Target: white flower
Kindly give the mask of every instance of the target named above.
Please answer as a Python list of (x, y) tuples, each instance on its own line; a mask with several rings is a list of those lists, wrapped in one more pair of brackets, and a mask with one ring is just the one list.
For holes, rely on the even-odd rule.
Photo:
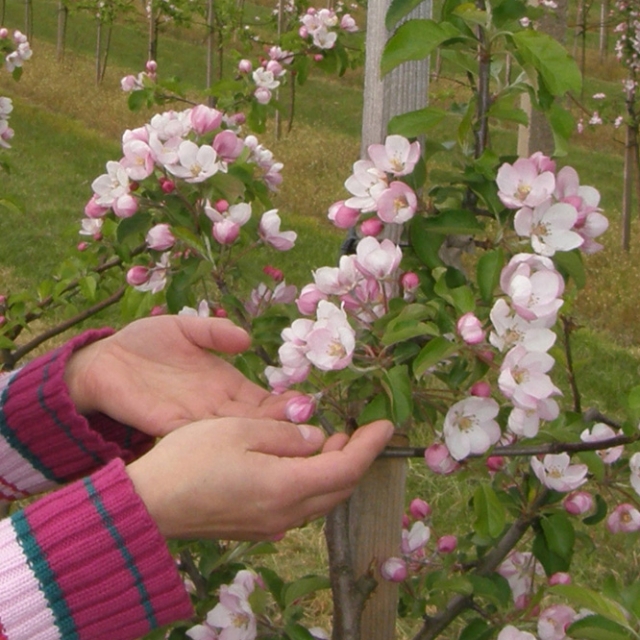
[(481, 454), (485, 452), (499, 440), (501, 433), (500, 428), (494, 418), (498, 415), (499, 407), (497, 402), (491, 398), (471, 397), (452, 405), (446, 415), (443, 427), (443, 433), (446, 445), (451, 455), (455, 460), (459, 461), (471, 454)]
[(566, 453), (552, 454), (545, 455), (542, 461), (535, 457), (531, 457), (531, 466), (535, 474), (543, 485), (550, 489), (560, 492), (566, 492), (573, 491), (586, 482), (586, 476), (588, 472), (588, 467), (584, 464), (570, 465), (570, 456)]

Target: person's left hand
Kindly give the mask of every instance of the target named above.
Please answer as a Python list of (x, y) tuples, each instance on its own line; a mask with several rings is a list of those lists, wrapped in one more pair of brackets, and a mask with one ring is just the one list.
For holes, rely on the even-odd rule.
[(98, 411), (152, 436), (162, 436), (187, 423), (207, 418), (226, 417), (243, 417), (283, 419), (285, 405), (291, 394), (274, 395), (250, 381), (234, 367), (210, 351), (232, 354), (243, 352), (250, 347), (250, 338), (246, 332), (226, 319), (166, 315), (138, 320), (113, 335), (79, 349), (68, 361), (65, 376), (71, 397), (79, 412), (85, 414)]

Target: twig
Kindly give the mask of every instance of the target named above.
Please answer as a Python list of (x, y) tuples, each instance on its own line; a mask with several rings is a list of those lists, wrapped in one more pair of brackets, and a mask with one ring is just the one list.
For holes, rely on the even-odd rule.
[(198, 600), (204, 600), (209, 597), (208, 590), (208, 584), (196, 566), (192, 555), (189, 549), (185, 549), (180, 552), (180, 568), (185, 571), (193, 583), (196, 590), (196, 593)]
[(566, 366), (569, 384), (571, 389), (573, 399), (574, 411), (578, 413), (582, 413), (581, 404), (581, 397), (578, 389), (577, 382), (573, 365), (573, 361), (570, 342), (572, 330), (575, 328), (575, 324), (573, 323), (572, 319), (565, 316), (561, 316), (564, 339)]

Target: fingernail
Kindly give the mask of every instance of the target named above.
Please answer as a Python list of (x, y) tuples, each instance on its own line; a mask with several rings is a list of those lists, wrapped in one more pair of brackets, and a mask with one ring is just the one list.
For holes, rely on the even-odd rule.
[(298, 424), (296, 425), (300, 432), (303, 438), (307, 441), (312, 441), (317, 439), (316, 433), (317, 429), (308, 425), (304, 424)]

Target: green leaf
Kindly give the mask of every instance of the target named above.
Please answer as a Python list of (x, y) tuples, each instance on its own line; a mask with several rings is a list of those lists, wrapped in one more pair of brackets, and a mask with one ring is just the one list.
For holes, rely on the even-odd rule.
[(16, 348), (16, 343), (5, 335), (0, 334), (0, 349), (3, 349), (12, 350)]
[(391, 31), (399, 21), (407, 15), (424, 0), (392, 0), (387, 11), (385, 19), (386, 30)]
[(82, 294), (87, 300), (91, 302), (95, 301), (96, 294), (97, 284), (95, 277), (87, 276), (80, 279), (79, 284), (80, 290)]
[(285, 631), (286, 637), (290, 640), (314, 640), (314, 636), (310, 633), (308, 629), (299, 624), (295, 622), (288, 622), (285, 627)]
[(477, 534), (484, 538), (488, 537), (496, 539), (502, 532), (506, 522), (506, 511), (504, 506), (500, 501), (494, 490), (487, 484), (480, 484), (474, 493), (473, 504), (475, 516), (474, 529)]
[(394, 424), (399, 427), (403, 426), (405, 422), (411, 418), (413, 411), (413, 391), (407, 365), (398, 365), (383, 373), (382, 384), (391, 402), (391, 407)]
[(491, 106), (488, 112), (489, 117), (495, 118), (500, 120), (514, 122), (526, 126), (529, 124), (529, 119), (525, 111), (520, 108), (513, 106), (513, 96), (506, 96), (505, 98), (496, 100)]
[(488, 251), (483, 254), (478, 261), (477, 268), (477, 281), (480, 294), (484, 302), (489, 303), (492, 299), (495, 290), (499, 283), (500, 275), (502, 269), (504, 265), (504, 252), (500, 247), (499, 249)]
[(413, 375), (417, 378), (424, 374), (429, 369), (437, 364), (445, 358), (455, 353), (458, 349), (458, 345), (454, 342), (450, 341), (443, 337), (435, 337), (424, 346), (414, 361), (413, 366)]
[(581, 521), (586, 525), (593, 525), (597, 524), (603, 520), (606, 516), (608, 508), (606, 502), (600, 494), (595, 494), (595, 500), (596, 510), (592, 515), (585, 518)]
[(482, 26), (486, 27), (489, 21), (489, 17), (488, 13), (477, 8), (475, 4), (467, 2), (460, 5), (454, 9), (453, 14), (461, 18), (467, 24), (472, 27), (477, 26)]
[(485, 577), (470, 575), (469, 578), (474, 587), (474, 596), (487, 599), (497, 606), (502, 608), (511, 598), (511, 589), (506, 579), (498, 574), (495, 573)]
[(608, 619), (618, 623), (623, 626), (627, 626), (627, 615), (623, 607), (616, 602), (597, 592), (587, 588), (573, 585), (556, 585), (549, 588), (549, 592), (561, 596), (565, 598), (578, 607), (585, 608)]
[(283, 602), (285, 607), (289, 606), (295, 601), (309, 594), (322, 590), (330, 588), (330, 583), (329, 578), (325, 576), (311, 575), (299, 579), (286, 585), (283, 592)]
[(459, 640), (487, 640), (492, 637), (494, 631), (492, 626), (491, 628), (487, 622), (480, 618), (474, 618), (462, 631), (459, 636)]
[(573, 552), (575, 541), (575, 531), (573, 525), (568, 517), (565, 513), (560, 512), (541, 519), (540, 523), (546, 539), (548, 547), (552, 552), (565, 559), (570, 563)]
[(636, 425), (640, 422), (640, 386), (635, 386), (630, 391), (626, 400), (626, 411), (630, 421)]
[(565, 108), (560, 104), (554, 102), (548, 112), (548, 119), (553, 133), (556, 150), (554, 155), (559, 155), (559, 152), (566, 156), (566, 149), (567, 143), (576, 129), (575, 119), (569, 110)]
[(284, 608), (284, 602), (283, 595), (285, 587), (284, 582), (276, 572), (266, 567), (257, 567), (256, 570), (261, 577), (266, 587), (271, 594), (278, 605), (282, 608)]
[(568, 92), (579, 93), (582, 85), (581, 73), (575, 61), (560, 43), (549, 35), (539, 31), (529, 30), (524, 30), (513, 34), (513, 40), (516, 46), (517, 52), (521, 55), (525, 62), (533, 66), (540, 74), (550, 92), (555, 96), (562, 96)]
[(443, 266), (444, 264), (438, 254), (440, 248), (444, 240), (444, 235), (434, 232), (426, 226), (427, 218), (419, 217), (414, 217), (410, 224), (409, 230), (411, 245), (417, 256), (423, 264), (432, 269)]
[(428, 132), (440, 123), (448, 115), (445, 110), (433, 107), (429, 107), (416, 110), (392, 117), (388, 124), (388, 133), (400, 135), (410, 138), (417, 137)]
[(463, 209), (448, 209), (435, 216), (424, 218), (423, 228), (427, 231), (448, 235), (451, 234), (473, 234), (483, 230), (483, 226), (478, 220), (474, 213)]
[(117, 242), (121, 244), (130, 238), (137, 240), (141, 240), (144, 236), (149, 228), (151, 219), (149, 215), (145, 213), (137, 213), (137, 214), (128, 218), (121, 219), (118, 225), (116, 234)]
[(626, 627), (622, 626), (607, 618), (599, 615), (590, 615), (571, 624), (567, 630), (568, 637), (578, 640), (629, 640), (638, 636)]
[(413, 19), (407, 21), (400, 26), (386, 43), (381, 59), (380, 68), (383, 76), (399, 65), (410, 60), (419, 60), (427, 58), (440, 44), (461, 34), (450, 22), (439, 24), (432, 20), (422, 19)]
[(361, 426), (380, 419), (391, 419), (391, 412), (389, 400), (386, 394), (379, 393), (366, 403), (357, 419), (357, 423)]
[(556, 252), (553, 257), (554, 263), (560, 272), (565, 278), (570, 277), (573, 279), (577, 287), (581, 290), (586, 284), (586, 275), (582, 255), (578, 248), (574, 250), (566, 252)]

